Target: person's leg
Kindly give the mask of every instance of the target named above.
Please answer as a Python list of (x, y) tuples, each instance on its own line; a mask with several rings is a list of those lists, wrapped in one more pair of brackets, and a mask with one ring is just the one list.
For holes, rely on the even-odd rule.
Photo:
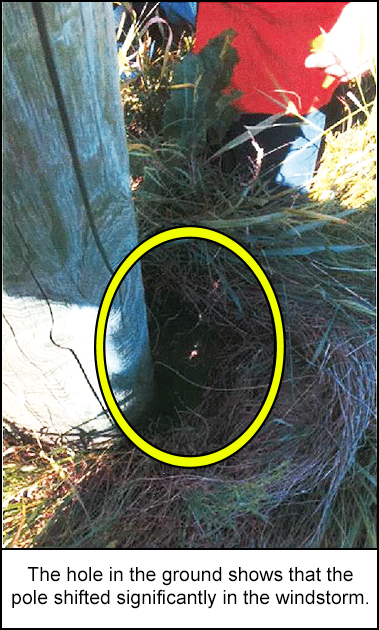
[(298, 129), (298, 134), (291, 144), (284, 160), (281, 164), (275, 180), (276, 184), (296, 189), (303, 193), (308, 192), (317, 166), (317, 161), (322, 137), (325, 126), (325, 114), (317, 110), (306, 116), (307, 122), (304, 122)]
[[(255, 135), (253, 131), (255, 141), (263, 151), (263, 157), (260, 170), (260, 174), (275, 185), (296, 189), (304, 193), (308, 191), (310, 183), (317, 166), (317, 162), (325, 120), (325, 116), (322, 112), (316, 111), (305, 117), (308, 122), (302, 122), (297, 117), (289, 116), (283, 116), (272, 125)], [(249, 179), (249, 173), (253, 171), (257, 153), (251, 141), (247, 141), (234, 149), (225, 153), (223, 157), (223, 170), (231, 171), (237, 166), (243, 178)], [(268, 116), (264, 114), (242, 114), (238, 122), (232, 125), (225, 140), (227, 142), (245, 132), (247, 127), (254, 127), (264, 121)]]

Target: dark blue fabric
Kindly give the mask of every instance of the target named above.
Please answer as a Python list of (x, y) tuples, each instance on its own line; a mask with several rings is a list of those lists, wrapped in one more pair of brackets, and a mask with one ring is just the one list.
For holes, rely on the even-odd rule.
[(168, 17), (174, 21), (180, 17), (186, 20), (195, 27), (197, 11), (197, 2), (160, 2), (160, 6), (164, 11)]

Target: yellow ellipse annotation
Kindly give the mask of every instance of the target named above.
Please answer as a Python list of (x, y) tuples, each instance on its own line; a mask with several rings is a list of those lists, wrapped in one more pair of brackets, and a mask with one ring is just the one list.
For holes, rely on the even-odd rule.
[[(100, 387), (109, 410), (117, 424), (127, 437), (141, 450), (151, 457), (169, 465), (181, 467), (199, 467), (215, 464), (233, 455), (249, 442), (261, 426), (267, 417), (275, 402), (279, 389), (283, 372), (285, 353), (284, 328), (280, 308), (274, 291), (267, 277), (261, 267), (247, 250), (233, 239), (215, 230), (199, 227), (186, 226), (165, 230), (144, 241), (131, 252), (118, 267), (107, 287), (100, 306), (97, 319), (95, 335), (95, 360)], [(108, 317), (113, 300), (120, 285), (127, 274), (143, 255), (158, 246), (171, 241), (185, 238), (197, 238), (212, 241), (230, 250), (247, 265), (258, 280), (267, 298), (271, 311), (275, 329), (276, 347), (276, 355), (271, 383), (263, 403), (257, 415), (242, 435), (230, 444), (216, 451), (198, 456), (185, 456), (177, 455), (160, 450), (146, 441), (131, 427), (122, 413), (114, 396), (109, 381), (106, 367), (105, 352), (105, 340)]]

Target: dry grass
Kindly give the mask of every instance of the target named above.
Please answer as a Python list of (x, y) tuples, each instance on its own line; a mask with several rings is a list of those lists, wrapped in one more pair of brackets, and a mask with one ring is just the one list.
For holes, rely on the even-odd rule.
[[(289, 279), (287, 266), (284, 270), (286, 282), (281, 292), (287, 336), (287, 363), (283, 383), (272, 414), (254, 440), (229, 460), (201, 471), (176, 469), (147, 458), (124, 439), (107, 450), (85, 453), (77, 462), (84, 468), (80, 479), (69, 471), (72, 487), (66, 486), (62, 504), (41, 533), (32, 528), (34, 504), (27, 504), (28, 520), (14, 525), (12, 545), (19, 546), (155, 548), (354, 546), (375, 546), (372, 512), (374, 460), (372, 439), (364, 436), (372, 424), (374, 412), (374, 351), (370, 320), (360, 314), (351, 322), (351, 311), (332, 306), (339, 288), (329, 304), (313, 294), (320, 282), (315, 272), (311, 277), (316, 285), (305, 290), (305, 262)], [(201, 249), (190, 251), (193, 260), (183, 264), (188, 252), (184, 249), (174, 257), (168, 250), (145, 266), (148, 297), (156, 322), (151, 324), (154, 358), (179, 370), (181, 374), (198, 380), (199, 368), (189, 365), (188, 352), (191, 346), (177, 345), (181, 329), (171, 327), (161, 314), (167, 313), (167, 300), (172, 309), (173, 295), (193, 314), (200, 362), (215, 358), (213, 372), (200, 384), (212, 387), (203, 392), (195, 408), (185, 404), (159, 435), (160, 415), (148, 419), (145, 435), (161, 448), (189, 454), (217, 447), (250, 422), (259, 404), (255, 390), (241, 390), (241, 386), (252, 385), (252, 368), (257, 386), (267, 381), (270, 365), (271, 321), (258, 288), (233, 265), (225, 274), (225, 260), (213, 260), (209, 253), (205, 270), (199, 275)], [(47, 489), (38, 503), (48, 506), (50, 478), (56, 480), (51, 489), (57, 493), (63, 482), (55, 472), (38, 469), (39, 484)], [(224, 271), (224, 279), (214, 290), (220, 268)], [(271, 280), (275, 284), (283, 280), (277, 270)], [(207, 347), (203, 358), (203, 345), (213, 339), (212, 351)], [(198, 322), (198, 313), (202, 313), (202, 336)], [(13, 496), (13, 512), (21, 505)], [(17, 538), (17, 527), (21, 527), (24, 537)], [(300, 288), (303, 300), (297, 299)], [(218, 392), (223, 388), (235, 391)]]
[(345, 123), (348, 127), (343, 132), (333, 133), (333, 130), (326, 132), (326, 148), (311, 193), (311, 198), (320, 201), (336, 201), (345, 208), (375, 209), (376, 203), (376, 100), (375, 107), (367, 112), (368, 117), (364, 124), (351, 124), (352, 117), (347, 116)]

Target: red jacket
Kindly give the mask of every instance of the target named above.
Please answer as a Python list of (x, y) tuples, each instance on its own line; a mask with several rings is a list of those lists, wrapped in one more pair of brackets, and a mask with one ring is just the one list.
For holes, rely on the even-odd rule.
[[(317, 68), (305, 68), (304, 63), (306, 58), (310, 53), (310, 42), (321, 33), (320, 27), (328, 33), (339, 17), (347, 2), (199, 2), (198, 7), (195, 53), (202, 49), (211, 38), (215, 37), (227, 28), (232, 28), (238, 33), (232, 44), (239, 54), (239, 62), (235, 68), (232, 80), (232, 86), (245, 94), (234, 103), (239, 109), (246, 112), (271, 114), (284, 112), (290, 99), (301, 114), (306, 114), (313, 108), (319, 108), (329, 101), (338, 82), (336, 78), (328, 88), (323, 87), (325, 72)], [(282, 107), (274, 102), (269, 97), (283, 103)]]

